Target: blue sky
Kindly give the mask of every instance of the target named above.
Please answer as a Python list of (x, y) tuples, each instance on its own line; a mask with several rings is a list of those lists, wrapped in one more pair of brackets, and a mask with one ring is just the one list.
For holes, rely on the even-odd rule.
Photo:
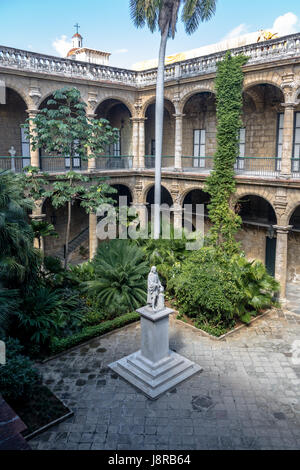
[[(77, 22), (81, 25), (80, 32), (84, 38), (84, 45), (112, 53), (110, 64), (116, 66), (125, 67), (142, 60), (156, 58), (159, 44), (159, 33), (151, 34), (146, 28), (137, 30), (132, 23), (129, 13), (129, 0), (47, 0), (43, 2), (39, 0), (0, 0), (0, 44), (13, 47), (54, 55), (62, 54), (63, 48), (67, 46), (75, 30), (73, 26)], [(261, 29), (271, 28), (277, 18), (292, 12), (294, 16), (286, 16), (278, 22), (288, 32), (300, 32), (300, 0), (253, 0), (249, 2), (238, 0), (218, 0), (216, 16), (210, 21), (201, 25), (197, 32), (190, 36), (186, 35), (180, 23), (175, 40), (170, 40), (167, 49), (167, 54), (193, 49), (217, 42), (229, 35), (251, 32)]]

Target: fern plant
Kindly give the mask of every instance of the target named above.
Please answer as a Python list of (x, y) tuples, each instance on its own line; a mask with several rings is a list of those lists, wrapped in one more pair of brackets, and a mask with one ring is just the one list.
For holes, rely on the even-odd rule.
[(89, 294), (96, 297), (105, 308), (118, 310), (124, 313), (139, 307), (146, 302), (146, 279), (148, 271), (148, 265), (144, 260), (144, 252), (137, 246), (132, 244), (126, 240), (113, 240), (101, 243), (98, 249), (97, 254), (92, 263), (95, 271), (95, 280), (84, 283)]

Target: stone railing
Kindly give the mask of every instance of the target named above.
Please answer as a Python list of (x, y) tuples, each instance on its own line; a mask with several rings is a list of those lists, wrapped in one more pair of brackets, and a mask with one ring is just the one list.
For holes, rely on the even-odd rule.
[[(42, 73), (68, 77), (81, 78), (96, 81), (102, 81), (142, 87), (156, 83), (157, 73), (156, 69), (147, 70), (139, 72), (136, 71), (101, 65), (94, 64), (30, 52), (3, 46), (0, 46), (0, 68), (4, 68)], [(281, 59), (300, 57), (300, 33), (295, 34), (268, 41), (260, 42), (233, 49), (231, 54), (235, 55), (243, 53), (249, 58), (248, 65), (272, 62)], [(215, 72), (217, 62), (223, 59), (226, 51), (222, 52), (216, 53), (179, 62), (171, 65), (167, 65), (165, 69), (165, 80), (170, 81)]]

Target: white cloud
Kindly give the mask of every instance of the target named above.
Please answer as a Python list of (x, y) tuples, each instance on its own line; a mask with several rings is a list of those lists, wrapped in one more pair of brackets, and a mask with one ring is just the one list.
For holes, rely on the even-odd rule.
[(60, 56), (65, 57), (67, 53), (72, 47), (72, 41), (68, 39), (66, 35), (62, 35), (60, 39), (55, 39), (52, 44), (53, 48), (58, 52)]
[(116, 50), (112, 53), (117, 54), (122, 54), (130, 52), (127, 50), (129, 49), (120, 49)]
[(226, 40), (238, 37), (249, 32), (249, 27), (245, 24), (243, 23), (241, 24), (230, 31), (223, 39), (224, 40)]
[(281, 36), (296, 33), (299, 29), (300, 25), (299, 23), (299, 19), (294, 13), (290, 12), (278, 17), (274, 22), (272, 29), (272, 32), (277, 33)]

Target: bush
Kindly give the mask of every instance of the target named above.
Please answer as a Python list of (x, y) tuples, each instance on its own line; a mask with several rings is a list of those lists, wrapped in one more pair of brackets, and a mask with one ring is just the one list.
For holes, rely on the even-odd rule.
[(238, 318), (247, 323), (250, 321), (252, 315), (256, 315), (259, 311), (272, 305), (274, 293), (278, 291), (278, 284), (267, 272), (263, 264), (257, 261), (253, 262), (248, 262), (242, 254), (229, 257), (212, 247), (206, 247), (192, 254), (189, 259), (184, 262), (180, 271), (172, 278), (172, 283), (175, 293), (177, 304), (180, 308), (180, 313), (196, 319), (195, 323), (200, 324), (210, 323), (210, 325), (217, 326), (222, 333), (225, 328), (232, 327)]
[(85, 327), (82, 332), (71, 336), (66, 338), (59, 338), (53, 337), (51, 345), (51, 352), (54, 354), (58, 353), (75, 346), (94, 337), (99, 336), (138, 320), (139, 320), (140, 316), (138, 313), (132, 312), (134, 313), (129, 313), (117, 318), (102, 323), (94, 326)]
[(0, 366), (0, 392), (5, 399), (12, 400), (24, 400), (31, 397), (33, 393), (35, 385), (39, 382), (39, 374), (33, 367), (32, 362), (25, 356), (21, 354), (23, 349), (18, 340), (14, 339), (9, 339), (6, 343), (6, 357), (7, 361), (5, 365)]
[(240, 296), (238, 288), (235, 282), (235, 278), (230, 269), (224, 262), (217, 262), (211, 249), (206, 248), (193, 253), (187, 261), (183, 263), (180, 273), (172, 279), (172, 285), (174, 289), (177, 303), (180, 307), (180, 312), (192, 318), (202, 318), (212, 321), (215, 325), (220, 322), (229, 323), (233, 318), (237, 310), (237, 306)]

